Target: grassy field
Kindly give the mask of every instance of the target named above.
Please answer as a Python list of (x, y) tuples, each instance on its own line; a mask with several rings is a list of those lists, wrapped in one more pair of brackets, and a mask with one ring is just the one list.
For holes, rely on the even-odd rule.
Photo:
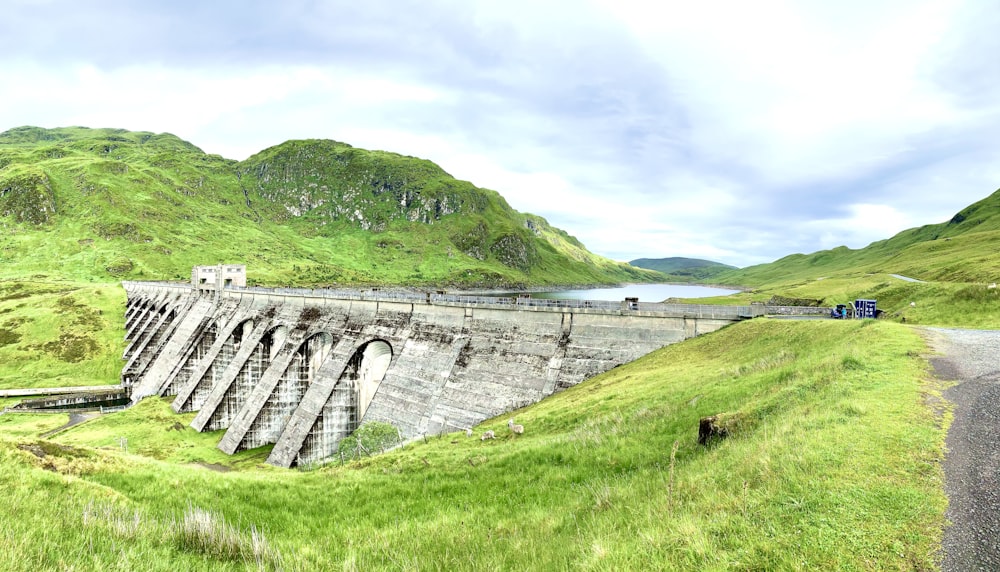
[[(198, 434), (187, 426), (193, 414), (175, 415), (161, 398), (60, 431), (68, 415), (0, 414), (0, 570), (565, 570), (936, 570), (945, 504), (940, 463), (950, 414), (929, 374), (918, 324), (995, 328), (1000, 322), (1000, 289), (990, 287), (1000, 272), (1000, 191), (940, 224), (912, 229), (859, 250), (838, 248), (715, 275), (713, 281), (749, 287), (742, 294), (698, 303), (738, 304), (782, 298), (811, 299), (826, 307), (858, 298), (876, 298), (887, 319), (876, 321), (748, 321), (655, 352), (515, 413), (527, 432), (517, 437), (506, 431), (506, 417), (482, 423), (501, 437), (485, 442), (459, 434), (430, 438), (369, 459), (292, 471), (266, 466), (267, 447), (228, 457), (215, 448), (222, 432)], [(495, 193), (452, 179), (429, 162), (327, 141), (298, 141), (276, 146), (240, 163), (209, 155), (174, 136), (107, 130), (24, 128), (0, 134), (0, 212), (0, 306), (0, 388), (113, 384), (122, 366), (124, 296), (117, 279), (186, 279), (191, 265), (239, 260), (260, 284), (540, 285), (650, 280), (653, 275), (591, 255), (575, 238), (536, 217), (515, 212)], [(716, 414), (731, 434), (704, 447), (696, 442), (699, 418)], [(905, 282), (892, 273), (926, 281)]]
[[(794, 322), (754, 320), (660, 350), (516, 413), (527, 432), (516, 438), (505, 429), (506, 418), (487, 421), (476, 430), (496, 429), (499, 439), (485, 442), (453, 433), (369, 459), (305, 472), (258, 467), (260, 456), (226, 460), (214, 457), (214, 439), (171, 428), (187, 419), (167, 413), (166, 403), (148, 399), (138, 408), (75, 427), (47, 441), (21, 438), (0, 443), (0, 477), (11, 508), (0, 516), (0, 568), (13, 570), (66, 569), (346, 569), (491, 570), (620, 569), (699, 570), (934, 569), (945, 505), (939, 464), (948, 413), (931, 411), (925, 399), (937, 391), (928, 383), (923, 341), (911, 327), (881, 322)], [(725, 412), (733, 435), (706, 447), (696, 444), (699, 417)], [(192, 463), (226, 463), (237, 470), (220, 473)], [(126, 455), (116, 443), (127, 432), (130, 448)]]
[(125, 293), (119, 284), (84, 284), (69, 282), (0, 281), (0, 389), (34, 387), (86, 386), (116, 383), (122, 364)]

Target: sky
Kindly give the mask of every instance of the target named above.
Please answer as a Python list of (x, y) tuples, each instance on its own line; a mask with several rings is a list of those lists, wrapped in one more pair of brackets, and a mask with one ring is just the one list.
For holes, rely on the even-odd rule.
[(540, 215), (581, 240), (591, 251), (618, 260), (680, 256), (711, 259), (741, 267), (842, 245), (859, 248), (908, 228), (947, 221), (960, 209), (1000, 189), (1000, 4), (994, 0), (787, 0), (722, 1), (536, 0), (309, 1), (203, 0), (148, 1), (4, 0), (0, 31), (0, 131), (24, 125), (109, 127), (173, 133), (208, 152), (239, 160), (289, 139), (323, 138), (430, 159), (454, 176), (500, 192), (515, 209)]

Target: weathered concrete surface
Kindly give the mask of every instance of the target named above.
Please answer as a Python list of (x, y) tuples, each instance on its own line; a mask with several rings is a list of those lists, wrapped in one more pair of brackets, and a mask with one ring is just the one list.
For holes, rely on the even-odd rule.
[(86, 392), (74, 392), (66, 394), (56, 394), (35, 398), (25, 399), (10, 409), (17, 410), (58, 410), (108, 407), (119, 406), (128, 400), (126, 389), (115, 386), (108, 386), (102, 389)]
[(113, 386), (103, 385), (101, 386), (56, 387), (10, 389), (0, 390), (0, 397), (21, 397), (51, 395), (64, 395), (78, 393), (89, 393), (105, 391), (116, 391), (121, 389), (121, 386)]
[(391, 299), (321, 295), (308, 291), (279, 292), (261, 289), (194, 290), (187, 286), (125, 282), (129, 300), (126, 313), (131, 339), (122, 380), (137, 399), (147, 395), (176, 395), (173, 409), (199, 411), (192, 425), (196, 430), (228, 429), (218, 446), (228, 453), (274, 442), (269, 462), (281, 466), (317, 461), (335, 452), (336, 442), (363, 421), (385, 421), (397, 426), (404, 437), (457, 430), (530, 403), (663, 346), (718, 329), (752, 314), (750, 308), (740, 308), (582, 303), (577, 307), (563, 307), (546, 302), (535, 305), (504, 299), (438, 297)]

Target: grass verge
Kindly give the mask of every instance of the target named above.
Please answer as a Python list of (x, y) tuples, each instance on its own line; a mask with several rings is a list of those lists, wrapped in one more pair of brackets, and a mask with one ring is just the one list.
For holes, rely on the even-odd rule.
[[(699, 570), (934, 569), (945, 507), (940, 464), (945, 427), (924, 404), (929, 392), (923, 342), (912, 328), (883, 322), (798, 322), (754, 320), (660, 350), (516, 413), (526, 433), (515, 437), (506, 428), (507, 417), (484, 422), (476, 431), (495, 430), (499, 438), (488, 442), (454, 433), (361, 461), (308, 471), (258, 470), (220, 473), (119, 452), (88, 449), (84, 425), (60, 435), (63, 445), (49, 445), (44, 458), (7, 441), (0, 448), (0, 482), (13, 488), (14, 512), (0, 516), (0, 539), (17, 552), (0, 551), (0, 567), (17, 569), (78, 562), (77, 568), (217, 569), (280, 565), (283, 569), (616, 570), (626, 569)], [(111, 526), (82, 527), (84, 509), (97, 498), (154, 522), (166, 522), (193, 506), (233, 525), (244, 540), (259, 530), (275, 557), (263, 563), (232, 559), (182, 543), (154, 529), (124, 535)], [(729, 437), (705, 447), (696, 443), (699, 418), (720, 413), (740, 420)], [(162, 458), (174, 458), (169, 431), (154, 448)], [(90, 541), (100, 549), (80, 555)]]

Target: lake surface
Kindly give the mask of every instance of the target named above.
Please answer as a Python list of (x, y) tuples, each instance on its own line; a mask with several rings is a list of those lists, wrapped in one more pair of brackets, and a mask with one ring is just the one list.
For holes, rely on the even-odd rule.
[[(619, 287), (538, 292), (530, 292), (531, 298), (554, 299), (592, 300), (613, 301), (622, 301), (627, 297), (637, 297), (642, 302), (660, 302), (668, 298), (694, 298), (723, 296), (739, 292), (737, 290), (715, 287), (692, 285), (664, 284), (633, 284)], [(516, 296), (520, 293), (503, 293), (496, 296)]]

